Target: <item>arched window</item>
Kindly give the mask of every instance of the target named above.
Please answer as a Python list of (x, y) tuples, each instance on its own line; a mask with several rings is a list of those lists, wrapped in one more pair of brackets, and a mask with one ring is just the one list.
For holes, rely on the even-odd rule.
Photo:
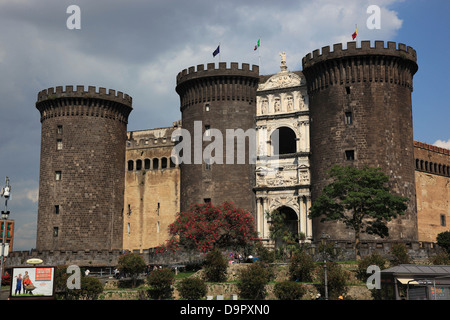
[(136, 161), (136, 170), (138, 171), (142, 169), (142, 159), (141, 161), (140, 159)]
[(152, 167), (153, 170), (158, 170), (159, 168), (159, 160), (158, 158), (154, 158), (153, 160)]
[(134, 167), (134, 162), (133, 160), (129, 160), (128, 163), (128, 171), (133, 171)]
[(291, 129), (287, 127), (280, 127), (273, 132), (271, 136), (271, 142), (273, 149), (273, 155), (291, 154), (296, 152), (296, 136), (295, 132)]
[(151, 166), (151, 164), (150, 159), (145, 159), (144, 162), (144, 166), (145, 170), (149, 170)]
[(163, 157), (161, 160), (161, 168), (163, 169), (167, 168), (167, 158)]

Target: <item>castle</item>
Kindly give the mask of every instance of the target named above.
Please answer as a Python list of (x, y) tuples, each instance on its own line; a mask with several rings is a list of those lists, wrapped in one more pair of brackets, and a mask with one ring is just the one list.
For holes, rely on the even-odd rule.
[[(347, 243), (353, 239), (352, 233), (338, 222), (322, 223), (308, 219), (308, 209), (328, 181), (327, 171), (333, 164), (380, 167), (389, 177), (392, 192), (409, 198), (407, 213), (389, 223), (390, 236), (387, 240), (367, 235), (362, 240), (379, 245), (391, 241), (410, 243), (434, 242), (437, 234), (448, 229), (447, 222), (449, 214), (450, 151), (413, 140), (411, 92), (413, 88), (413, 77), (418, 68), (415, 50), (402, 44), (377, 40), (372, 48), (369, 41), (361, 41), (361, 47), (350, 41), (345, 50), (341, 44), (323, 48), (305, 56), (302, 61), (303, 71), (288, 71), (285, 53), (281, 54), (280, 72), (270, 75), (260, 75), (258, 65), (212, 63), (183, 70), (177, 76), (176, 91), (180, 98), (181, 121), (175, 121), (172, 127), (127, 132), (126, 127), (132, 104), (132, 98), (121, 92), (92, 87), (85, 90), (83, 86), (50, 88), (39, 93), (36, 105), (41, 115), (42, 131), (38, 221), (36, 251), (110, 251), (133, 250), (139, 252), (163, 244), (168, 238), (167, 226), (174, 221), (177, 212), (185, 210), (193, 203), (233, 201), (235, 205), (251, 212), (261, 239), (269, 241), (269, 222), (264, 212), (276, 209), (284, 212), (291, 231), (297, 234), (302, 233), (307, 241), (317, 241), (325, 231), (332, 239)], [(216, 151), (212, 158), (191, 154), (192, 163), (179, 163), (173, 155), (179, 140), (176, 133), (184, 130), (194, 136), (199, 133), (204, 138), (181, 142), (193, 150), (206, 151), (227, 128), (250, 133), (221, 154)], [(238, 161), (237, 155), (242, 149), (246, 150), (244, 163)], [(231, 151), (233, 164), (226, 161)], [(250, 156), (254, 147), (255, 157)]]

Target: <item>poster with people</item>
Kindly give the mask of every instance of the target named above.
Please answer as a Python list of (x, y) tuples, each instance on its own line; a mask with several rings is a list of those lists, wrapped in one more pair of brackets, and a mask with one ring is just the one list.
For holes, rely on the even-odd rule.
[(54, 298), (54, 281), (55, 267), (43, 267), (21, 267), (13, 268), (11, 283), (11, 287), (10, 298)]

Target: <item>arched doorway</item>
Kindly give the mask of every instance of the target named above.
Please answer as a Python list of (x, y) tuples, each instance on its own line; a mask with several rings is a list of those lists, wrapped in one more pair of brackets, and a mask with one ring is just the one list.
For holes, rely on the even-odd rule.
[(279, 248), (289, 243), (298, 243), (299, 237), (298, 220), (298, 216), (294, 209), (286, 206), (282, 206), (274, 210), (271, 214), (271, 228), (272, 238), (275, 242), (275, 246)]

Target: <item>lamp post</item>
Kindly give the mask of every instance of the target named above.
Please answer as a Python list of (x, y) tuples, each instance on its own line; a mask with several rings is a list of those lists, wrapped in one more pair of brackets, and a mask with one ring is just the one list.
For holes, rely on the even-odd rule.
[(325, 296), (325, 300), (328, 300), (328, 294), (327, 275), (327, 258), (326, 245), (328, 236), (324, 233), (322, 233), (321, 240), (322, 247), (323, 253), (324, 265), (323, 263), (324, 271), (324, 284)]
[(3, 220), (2, 237), (2, 243), (0, 269), (0, 290), (1, 290), (3, 275), (3, 264), (5, 253), (5, 247), (6, 229), (7, 231), (6, 224), (7, 220), (10, 212), (7, 209), (7, 204), (8, 200), (10, 197), (11, 187), (9, 183), (9, 179), (10, 178), (6, 177), (6, 183), (4, 188), (2, 188), (1, 192), (1, 196), (5, 198), (5, 210), (1, 212), (1, 219)]

